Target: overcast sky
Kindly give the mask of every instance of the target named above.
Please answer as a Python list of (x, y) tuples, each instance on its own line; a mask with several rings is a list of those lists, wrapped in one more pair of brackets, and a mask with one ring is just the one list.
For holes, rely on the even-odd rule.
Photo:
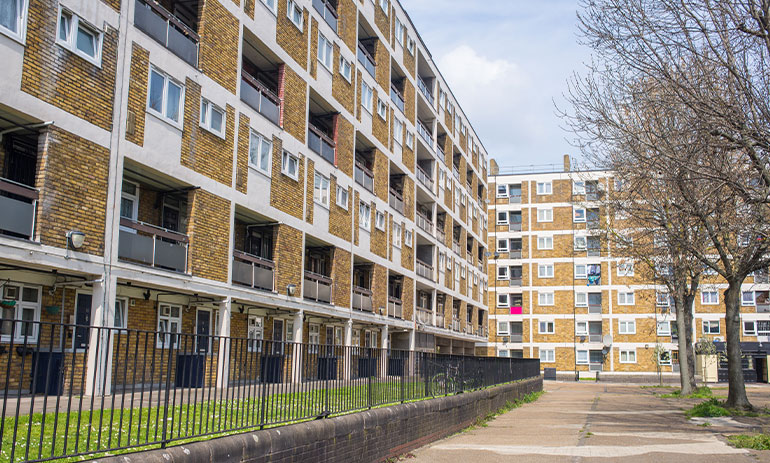
[(501, 166), (560, 163), (564, 154), (580, 157), (578, 150), (569, 145), (559, 119), (555, 114), (554, 102), (563, 107), (562, 96), (567, 89), (566, 81), (574, 70), (582, 70), (583, 64), (591, 59), (589, 51), (577, 44), (576, 0), (401, 0), (422, 38), (491, 157), (496, 159)]

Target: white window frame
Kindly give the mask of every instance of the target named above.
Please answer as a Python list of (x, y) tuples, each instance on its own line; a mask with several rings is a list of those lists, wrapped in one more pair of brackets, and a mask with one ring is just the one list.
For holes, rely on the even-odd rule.
[[(100, 68), (101, 68), (103, 36), (103, 32), (83, 19), (71, 10), (60, 5), (59, 6), (56, 35), (56, 43), (76, 55), (82, 58)], [(95, 56), (88, 55), (77, 47), (77, 36), (79, 28), (83, 30), (94, 37)], [(70, 16), (70, 23), (66, 38), (62, 39), (60, 35), (62, 24), (62, 19), (64, 13)]]
[[(183, 129), (184, 116), (185, 88), (184, 84), (174, 79), (168, 74), (156, 67), (151, 65), (149, 72), (147, 95), (147, 101), (146, 106), (147, 112), (167, 123), (181, 130)], [(161, 110), (159, 111), (151, 107), (150, 102), (151, 95), (152, 77), (153, 73), (163, 78), (163, 86), (161, 100)], [(168, 112), (168, 89), (170, 83), (180, 88), (180, 92), (178, 104), (178, 122), (166, 115)]]
[(382, 231), (385, 231), (385, 216), (384, 212), (376, 211), (375, 218), (375, 228)]
[(333, 72), (333, 55), (334, 51), (333, 42), (326, 38), (319, 30), (318, 35), (318, 47), (317, 58), (324, 68), (326, 68), (329, 72)]
[[(663, 349), (665, 350), (660, 351), (658, 355), (658, 364), (664, 366), (668, 366), (672, 365), (672, 358), (671, 351), (667, 349)], [(661, 361), (661, 356), (662, 358), (665, 353), (668, 359), (669, 360), (663, 361)]]
[[(301, 6), (296, 3), (295, 0), (288, 0), (287, 9), (287, 16), (290, 20), (292, 24), (297, 27), (301, 31), (303, 31), (304, 21), (304, 12)], [(292, 13), (295, 13), (299, 12), (299, 21), (297, 21)]]
[[(0, 33), (1, 33), (22, 44), (25, 44), (27, 24), (29, 0), (15, 0), (18, 14), (16, 18), (16, 23), (17, 31), (13, 31), (5, 27), (0, 25)], [(56, 33), (58, 37), (58, 28), (57, 26)]]
[(348, 189), (339, 185), (336, 185), (336, 205), (348, 211), (349, 193)]
[(575, 307), (588, 307), (588, 293), (586, 292), (575, 292)]
[[(200, 126), (206, 130), (214, 134), (220, 138), (225, 139), (226, 125), (226, 111), (213, 103), (209, 100), (201, 96)], [(218, 132), (212, 125), (212, 113), (216, 113), (214, 112), (221, 114), (221, 128)]]
[(497, 280), (509, 280), (510, 278), (509, 267), (507, 266), (499, 266), (497, 270)]
[(539, 351), (540, 362), (543, 363), (554, 363), (555, 361), (555, 350), (553, 349), (542, 349), (542, 347)]
[(389, 1), (387, 0), (379, 0), (379, 5), (382, 10), (385, 14), (387, 17), (388, 15), (388, 11)]
[(406, 30), (406, 28), (397, 15), (395, 18), (395, 30), (396, 40), (400, 45), (404, 46), (404, 37)]
[(589, 325), (587, 321), (577, 321), (576, 323), (575, 332), (576, 336), (587, 336), (589, 331)]
[[(403, 142), (403, 135), (404, 123), (399, 119), (394, 117), (393, 119), (394, 127), (393, 131), (394, 135), (393, 134), (394, 141), (397, 145), (401, 146)], [(442, 172), (444, 171), (439, 171)]]
[[(702, 333), (706, 335), (717, 335), (721, 334), (720, 321), (718, 320), (702, 320)], [(716, 331), (714, 331), (714, 327), (716, 327)]]
[(308, 341), (309, 347), (308, 349), (309, 353), (318, 353), (319, 348), (320, 344), (320, 324), (314, 323), (310, 323), (308, 326)]
[(261, 0), (261, 3), (270, 11), (275, 15), (277, 15), (277, 6), (278, 0)]
[(636, 353), (636, 349), (621, 349), (619, 352), (619, 363), (624, 364), (637, 364)]
[(549, 320), (538, 320), (538, 334), (555, 334), (555, 321), (553, 320), (547, 321)]
[(627, 277), (634, 276), (634, 263), (631, 261), (617, 261), (617, 267), (616, 272), (618, 277)]
[(405, 229), (404, 234), (404, 242), (407, 247), (412, 247), (413, 230)]
[(362, 80), (361, 85), (361, 104), (364, 109), (371, 114), (373, 114), (373, 89), (366, 82)]
[(719, 305), (719, 290), (705, 290), (701, 289), (701, 305)]
[(406, 134), (406, 144), (407, 148), (412, 149), (414, 148), (414, 133), (407, 131)]
[(586, 190), (585, 183), (584, 181), (573, 181), (572, 184), (572, 189), (573, 195), (584, 195), (586, 194)]
[(669, 307), (671, 304), (670, 294), (668, 292), (664, 291), (656, 291), (656, 306), (659, 307)]
[[(498, 252), (502, 252), (506, 253), (509, 252), (509, 239), (499, 239), (497, 240), (497, 244), (496, 251)], [(501, 246), (501, 243), (504, 243), (504, 246)]]
[(554, 278), (554, 264), (539, 264), (538, 267), (538, 277), (541, 278)]
[(585, 223), (586, 221), (587, 214), (586, 212), (586, 208), (582, 207), (573, 207), (573, 223)]
[[(509, 223), (509, 216), (508, 211), (498, 211), (496, 215), (496, 224), (499, 225), (508, 225)], [(506, 218), (501, 220), (501, 214)]]
[(551, 195), (552, 193), (552, 182), (548, 181), (550, 182), (537, 182), (536, 185), (536, 194), (539, 195)]
[(574, 362), (578, 365), (588, 365), (589, 363), (589, 351), (587, 350), (577, 350), (576, 353), (576, 362)]
[(629, 335), (636, 334), (636, 320), (619, 320), (618, 322), (619, 326), (618, 330), (619, 334)]
[[(157, 311), (157, 319), (156, 326), (157, 330), (156, 343), (157, 348), (164, 349), (175, 347), (179, 341), (179, 336), (182, 331), (182, 323), (183, 307), (177, 304), (159, 303)], [(171, 312), (173, 308), (177, 308), (179, 312), (178, 317), (171, 316)], [(167, 330), (161, 329), (161, 324), (164, 320), (169, 325)], [(168, 315), (164, 315), (164, 308), (169, 308)], [(176, 323), (176, 331), (171, 327)], [(168, 333), (162, 335), (163, 332)]]
[(498, 321), (497, 324), (497, 334), (500, 335), (509, 335), (510, 331), (509, 330), (510, 325), (508, 321)]
[(670, 336), (671, 334), (671, 328), (670, 321), (660, 321), (656, 322), (656, 332), (658, 336)]
[(250, 352), (261, 352), (264, 339), (264, 318), (256, 315), (249, 315), (247, 319), (247, 350)]
[[(269, 177), (272, 163), (272, 152), (273, 146), (271, 140), (252, 129), (250, 129), (249, 140), (249, 166), (250, 166)], [(264, 149), (267, 149), (267, 157), (264, 159), (265, 165), (261, 165), (263, 160), (262, 155)], [(256, 165), (254, 162), (254, 154), (256, 154)]]
[(402, 240), (402, 225), (394, 221), (393, 224), (392, 234), (392, 238), (393, 246), (397, 248), (401, 248)]
[(574, 236), (573, 241), (573, 249), (576, 251), (583, 251), (587, 250), (587, 236)]
[[(575, 264), (574, 267), (574, 279), (587, 279), (587, 269), (588, 265), (586, 264)], [(582, 266), (582, 272), (579, 270)]]
[[(121, 211), (122, 209), (122, 200), (124, 199), (128, 200), (132, 202), (132, 206), (131, 217), (124, 217), (137, 222), (138, 218), (138, 208), (139, 204), (140, 188), (139, 184), (123, 179), (121, 187)], [(126, 184), (131, 184), (134, 188), (134, 194), (124, 191), (123, 188)], [(135, 233), (135, 229), (131, 231)], [(120, 217), (123, 217), (122, 213)]]
[(339, 72), (347, 82), (352, 83), (352, 63), (343, 56), (341, 54), (340, 59), (339, 68)]
[[(496, 198), (507, 198), (508, 196), (508, 185), (506, 184), (498, 184), (496, 190)], [(502, 188), (502, 193), (501, 191)]]
[[(281, 169), (282, 173), (293, 180), (298, 181), (299, 177), (300, 161), (300, 157), (291, 153), (286, 150), (283, 150), (282, 159), (282, 165)], [(293, 162), (296, 166), (292, 175), (289, 165)]]
[[(744, 306), (755, 306), (756, 304), (756, 296), (754, 291), (742, 291), (741, 301), (741, 305)], [(750, 298), (745, 297), (749, 294)]]
[(315, 171), (314, 180), (314, 201), (318, 204), (326, 208), (329, 208), (330, 202), (330, 179)]
[(555, 306), (555, 299), (554, 292), (550, 292), (538, 291), (538, 306)]
[(553, 222), (553, 208), (537, 208), (537, 223), (546, 223)]
[[(756, 321), (752, 320), (751, 320), (744, 320), (742, 324), (743, 335), (748, 336), (757, 336)], [(752, 328), (747, 330), (747, 326), (751, 326)]]
[(618, 306), (630, 306), (635, 305), (635, 295), (634, 291), (618, 291), (617, 296), (618, 294)]
[[(0, 311), (0, 317), (5, 310), (13, 310), (13, 319), (18, 320), (22, 320), (24, 311), (29, 310), (33, 310), (33, 318), (27, 322), (40, 322), (43, 294), (43, 289), (41, 286), (19, 283), (6, 283), (0, 290), (0, 299), (9, 300), (15, 300), (16, 302), (13, 308), (9, 308), (3, 307)], [(26, 338), (28, 344), (37, 344), (40, 330), (38, 323), (31, 323), (32, 332), (30, 336), (24, 336), (24, 321), (17, 321), (12, 329), (14, 334), (13, 341), (23, 343)], [(35, 289), (37, 293), (37, 301), (23, 301), (24, 288)], [(6, 343), (11, 341), (11, 336), (3, 334), (0, 338), (0, 342)], [(11, 297), (8, 290), (11, 286), (16, 288), (16, 297)]]
[[(127, 329), (128, 306), (129, 302), (128, 298), (124, 297), (115, 297), (115, 309), (113, 319), (111, 326), (112, 328), (121, 329)], [(119, 312), (122, 312), (122, 314), (119, 318)], [(120, 322), (116, 322), (117, 319)]]
[(552, 250), (553, 248), (553, 236), (538, 236), (537, 239), (537, 249), (540, 250)]
[(371, 231), (371, 205), (363, 201), (359, 201), (359, 227), (367, 231)]
[(407, 50), (410, 54), (414, 56), (415, 52), (415, 40), (410, 37), (408, 33), (407, 34)]
[(378, 96), (377, 101), (377, 113), (380, 118), (384, 120), (387, 120), (387, 111), (388, 107), (386, 103), (381, 99)]
[(497, 296), (497, 307), (500, 308), (506, 308), (510, 307), (509, 304), (509, 294), (504, 293), (502, 294), (499, 293)]

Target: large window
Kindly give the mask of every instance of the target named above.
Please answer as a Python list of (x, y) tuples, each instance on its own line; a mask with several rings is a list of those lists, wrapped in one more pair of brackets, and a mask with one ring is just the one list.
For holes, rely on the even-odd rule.
[(182, 310), (181, 306), (168, 304), (160, 304), (158, 318), (158, 342), (157, 344), (159, 348), (172, 348), (176, 346), (179, 333), (181, 333), (181, 324)]
[[(41, 291), (40, 287), (12, 284), (6, 283), (2, 288), (2, 299), (10, 302), (0, 306), (0, 312), (2, 316), (2, 324), (0, 328), (1, 341), (10, 342), (12, 332), (14, 341), (22, 341), (26, 338), (27, 342), (32, 343), (36, 342), (38, 337), (38, 325), (33, 323), (26, 323), (40, 320), (41, 298)], [(14, 323), (9, 320), (21, 320)]]
[(553, 248), (553, 237), (551, 236), (539, 236), (537, 239), (537, 244), (538, 250), (552, 250)]
[(326, 69), (332, 72), (333, 55), (333, 47), (332, 42), (327, 39), (324, 35), (319, 32), (318, 39), (318, 59), (323, 65)]
[(635, 296), (633, 291), (628, 292), (620, 291), (618, 293), (618, 305), (635, 305)]
[(538, 304), (541, 306), (553, 306), (554, 304), (554, 293), (552, 292), (538, 292)]
[(250, 131), (249, 152), (249, 164), (256, 169), (269, 176), (270, 174), (271, 157), (272, 149), (272, 142), (267, 138), (252, 130)]
[(620, 353), (620, 363), (636, 363), (636, 351), (635, 349), (633, 350), (621, 350)]
[(704, 305), (715, 305), (719, 303), (718, 291), (714, 290), (701, 290), (701, 303)]
[[(79, 17), (67, 9), (60, 7), (59, 12), (57, 39), (58, 44), (99, 67), (101, 63), (102, 33), (92, 26), (88, 24)], [(0, 25), (4, 14), (3, 9), (5, 9), (7, 4), (13, 4), (15, 0), (0, 0)]]
[(150, 72), (150, 76), (148, 98), (148, 111), (158, 117), (180, 128), (182, 127), (181, 112), (184, 100), (184, 86), (174, 80), (163, 72), (156, 69), (152, 68)]
[(552, 222), (553, 220), (553, 209), (547, 208), (545, 209), (538, 209), (537, 212), (537, 218), (538, 222)]
[(321, 205), (328, 208), (329, 206), (329, 193), (330, 183), (329, 179), (320, 174), (316, 172), (314, 182), (314, 200)]
[(537, 182), (536, 190), (538, 195), (547, 195), (552, 194), (552, 183), (550, 182)]
[(542, 334), (553, 334), (554, 332), (554, 322), (552, 321), (540, 321), (538, 325), (539, 327), (539, 333)]
[(0, 32), (5, 34), (18, 41), (23, 42), (25, 37), (26, 20), (27, 12), (27, 0), (0, 0)]

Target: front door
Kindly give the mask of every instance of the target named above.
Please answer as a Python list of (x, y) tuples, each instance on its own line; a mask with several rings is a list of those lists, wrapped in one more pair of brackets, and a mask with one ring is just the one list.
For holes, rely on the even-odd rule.
[(91, 314), (92, 298), (91, 294), (78, 293), (76, 298), (75, 319), (76, 326), (73, 347), (76, 349), (87, 349), (88, 347), (90, 334), (89, 330)]
[(211, 336), (211, 312), (207, 310), (198, 310), (196, 317), (196, 333), (197, 337), (196, 348), (199, 353), (209, 353), (211, 342), (210, 334)]

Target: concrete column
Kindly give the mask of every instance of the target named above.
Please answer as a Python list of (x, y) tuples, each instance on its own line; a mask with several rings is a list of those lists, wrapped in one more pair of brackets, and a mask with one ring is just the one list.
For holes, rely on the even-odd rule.
[(293, 324), (293, 335), (294, 343), (292, 347), (292, 370), (291, 374), (293, 383), (300, 383), (302, 380), (302, 365), (303, 335), (304, 331), (303, 326), (303, 321), (304, 315), (302, 311), (298, 311), (292, 318)]
[(388, 325), (384, 325), (381, 329), (380, 334), (381, 339), (380, 342), (381, 351), (380, 352), (380, 377), (384, 379), (387, 375), (388, 357), (388, 335), (389, 329)]
[(437, 316), (436, 311), (437, 313), (437, 292), (435, 289), (431, 291), (431, 302), (432, 322), (432, 326), (436, 327)]
[(111, 330), (102, 328), (111, 326), (114, 319), (116, 283), (116, 278), (109, 274), (93, 284), (91, 315), (91, 326), (89, 336), (89, 342), (85, 365), (85, 395), (89, 396), (96, 395), (111, 395), (112, 348), (113, 340), (116, 332)]
[(232, 301), (230, 297), (226, 297), (219, 305), (219, 326), (215, 328), (216, 334), (219, 338), (219, 343), (217, 369), (217, 388), (227, 388), (229, 381), (229, 365), (231, 342), (230, 335), (231, 317)]
[(347, 380), (351, 380), (352, 364), (352, 354), (353, 322), (352, 320), (348, 320), (345, 325), (344, 342), (344, 352), (343, 375), (343, 379)]

